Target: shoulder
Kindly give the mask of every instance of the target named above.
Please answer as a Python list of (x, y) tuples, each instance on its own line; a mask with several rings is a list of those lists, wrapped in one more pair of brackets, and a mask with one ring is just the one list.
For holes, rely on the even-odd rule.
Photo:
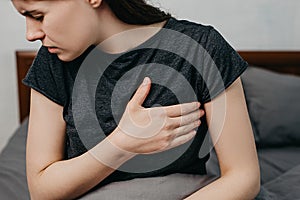
[(213, 28), (213, 26), (211, 25), (207, 25), (194, 21), (182, 19), (178, 19), (173, 17), (171, 18), (170, 19), (171, 23), (173, 23), (175, 25), (180, 27), (180, 26), (185, 28), (187, 30), (200, 30), (204, 32), (211, 31), (209, 30)]
[(198, 22), (191, 21), (187, 20), (177, 19), (172, 17), (170, 20), (170, 28), (176, 31), (178, 31), (187, 35), (193, 38), (194, 39), (199, 39), (204, 37), (208, 37), (208, 35), (217, 30), (211, 25), (205, 25)]
[(216, 48), (221, 48), (221, 49), (228, 46), (229, 44), (226, 40), (221, 34), (214, 26), (210, 25), (205, 25), (200, 23), (187, 20), (179, 20), (175, 18), (171, 18), (168, 24), (168, 28), (181, 33), (191, 38), (199, 44), (205, 49), (208, 51), (212, 50)]
[(64, 88), (64, 74), (62, 64), (55, 54), (49, 54), (47, 47), (42, 46), (38, 51), (37, 55), (32, 64), (30, 68), (22, 82), (26, 85), (42, 94), (47, 97), (51, 100), (60, 105), (64, 105), (64, 91), (61, 89)]

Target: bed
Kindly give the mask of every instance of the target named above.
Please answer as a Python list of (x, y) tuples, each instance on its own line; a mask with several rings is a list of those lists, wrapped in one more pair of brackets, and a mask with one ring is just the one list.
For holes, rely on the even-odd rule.
[[(242, 80), (248, 108), (257, 147), (261, 172), (261, 190), (256, 199), (261, 200), (273, 199), (284, 200), (291, 200), (300, 199), (300, 119), (299, 115), (300, 111), (300, 107), (298, 104), (300, 100), (300, 52), (260, 51), (240, 51), (240, 55), (249, 63), (249, 67), (242, 76)], [(12, 136), (0, 155), (0, 199), (6, 200), (17, 199), (30, 199), (26, 181), (25, 158), (25, 151), (28, 121), (29, 105), (29, 88), (25, 87), (21, 82), (36, 55), (36, 51), (17, 51), (16, 54), (18, 78), (20, 121), (21, 125)], [(210, 158), (207, 164), (207, 172), (211, 175), (212, 179), (206, 179), (198, 175), (176, 174), (165, 177), (159, 177), (144, 179), (138, 179), (117, 183), (110, 184), (100, 189), (95, 189), (79, 199), (177, 199), (181, 199), (219, 176), (218, 160), (213, 149)], [(158, 190), (167, 192), (156, 192)], [(133, 192), (135, 196), (130, 196)]]

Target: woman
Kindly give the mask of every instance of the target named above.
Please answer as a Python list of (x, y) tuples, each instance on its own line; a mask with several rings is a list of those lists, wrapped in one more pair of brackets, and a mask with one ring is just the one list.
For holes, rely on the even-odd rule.
[[(180, 21), (140, 0), (115, 1), (105, 0), (83, 0), (61, 1), (13, 0), (14, 7), (26, 17), (27, 33), (27, 40), (32, 41), (41, 40), (43, 45), (24, 81), (31, 88), (31, 107), (27, 146), (27, 176), (31, 199), (72, 199), (84, 194), (98, 184), (103, 185), (116, 181), (127, 180), (139, 177), (151, 177), (179, 173), (206, 174), (205, 163), (209, 157), (199, 158), (198, 154), (208, 126), (220, 164), (221, 177), (198, 191), (190, 195), (187, 199), (253, 199), (259, 190), (259, 170), (252, 130), (250, 125), (239, 75), (245, 70), (247, 65), (213, 28), (186, 21)], [(132, 70), (128, 67), (146, 63), (158, 63), (171, 66), (187, 79), (201, 104), (193, 102), (176, 105), (178, 101), (170, 92), (157, 84), (150, 84), (154, 76), (146, 77), (129, 102), (118, 124), (112, 119), (109, 104), (113, 88), (126, 72)], [(97, 117), (107, 137), (88, 147), (81, 139), (78, 124), (87, 122), (83, 103), (79, 105), (79, 123), (75, 118), (78, 113), (72, 100), (76, 86), (76, 76), (82, 64), (96, 45), (100, 45), (100, 52), (105, 55), (121, 55), (103, 74), (97, 88), (95, 107)], [(189, 142), (188, 149), (175, 161), (158, 169), (137, 173), (127, 171), (117, 170), (122, 164), (127, 163), (139, 155), (149, 155), (174, 149)], [(194, 66), (200, 68), (200, 74), (189, 63), (181, 60), (176, 53), (165, 52), (167, 50), (135, 49), (143, 44), (149, 45), (157, 41), (174, 45), (176, 49), (183, 49), (187, 56), (192, 55), (197, 59), (201, 57), (203, 65)], [(187, 35), (201, 45), (201, 56), (179, 39), (176, 47), (175, 40), (157, 37), (163, 28)], [(133, 41), (126, 37), (116, 42), (104, 42), (110, 38), (123, 32), (135, 30), (139, 28), (150, 28), (143, 34), (139, 34)], [(211, 70), (215, 64), (224, 82), (224, 89), (214, 86), (217, 71)], [(159, 73), (173, 84), (172, 79), (167, 73)], [(206, 115), (200, 127), (200, 119), (204, 114), (203, 109)], [(184, 92), (185, 88), (179, 86), (179, 92)], [(89, 124), (84, 124), (84, 128), (89, 128)], [(164, 105), (159, 108), (154, 104)], [(130, 93), (124, 89), (123, 93)]]

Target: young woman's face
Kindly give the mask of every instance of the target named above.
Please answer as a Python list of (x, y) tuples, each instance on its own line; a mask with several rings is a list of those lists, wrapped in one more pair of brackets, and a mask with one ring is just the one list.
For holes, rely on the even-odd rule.
[(13, 4), (18, 11), (26, 17), (26, 34), (27, 40), (32, 41), (40, 40), (44, 46), (48, 47), (49, 52), (57, 54), (60, 59), (64, 61), (71, 61), (83, 53), (90, 45), (95, 44), (98, 24), (96, 11), (87, 0), (13, 0)]

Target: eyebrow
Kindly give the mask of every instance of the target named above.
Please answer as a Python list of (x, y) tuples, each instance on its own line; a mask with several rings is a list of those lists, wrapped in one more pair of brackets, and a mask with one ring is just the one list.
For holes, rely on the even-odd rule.
[(21, 14), (25, 16), (32, 16), (32, 13), (37, 12), (37, 10), (33, 10), (29, 11), (22, 11)]

